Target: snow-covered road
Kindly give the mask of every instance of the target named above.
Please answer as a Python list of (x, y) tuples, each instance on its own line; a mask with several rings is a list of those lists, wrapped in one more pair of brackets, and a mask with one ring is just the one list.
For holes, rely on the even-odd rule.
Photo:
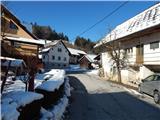
[(69, 120), (160, 120), (160, 109), (159, 105), (154, 104), (153, 99), (147, 97), (143, 97), (139, 94), (136, 94), (136, 92), (125, 88), (122, 86), (112, 83), (103, 80), (97, 76), (92, 74), (84, 74), (77, 73), (75, 74), (70, 74), (68, 75), (70, 79), (70, 83), (73, 88), (72, 92), (71, 103), (69, 107)]

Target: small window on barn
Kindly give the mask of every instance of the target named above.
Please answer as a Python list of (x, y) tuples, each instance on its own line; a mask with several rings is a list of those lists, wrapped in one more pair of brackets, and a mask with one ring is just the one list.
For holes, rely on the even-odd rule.
[(64, 61), (66, 61), (66, 57), (64, 57)]
[(10, 23), (9, 27), (12, 29), (18, 30), (18, 28), (11, 20)]
[(155, 49), (159, 48), (159, 41), (154, 42), (150, 43), (150, 49)]

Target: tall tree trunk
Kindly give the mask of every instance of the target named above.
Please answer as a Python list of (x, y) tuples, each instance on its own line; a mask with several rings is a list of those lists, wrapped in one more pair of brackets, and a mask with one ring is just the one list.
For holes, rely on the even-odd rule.
[(121, 71), (119, 65), (117, 65), (117, 70), (118, 78), (118, 82), (121, 83), (122, 82), (121, 79)]
[(34, 91), (34, 82), (35, 74), (34, 70), (31, 69), (31, 71), (29, 73), (30, 78), (29, 79), (28, 91)]

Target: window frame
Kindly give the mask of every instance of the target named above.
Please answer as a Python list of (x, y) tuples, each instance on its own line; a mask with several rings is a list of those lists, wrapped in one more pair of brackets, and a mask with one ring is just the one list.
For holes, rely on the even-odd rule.
[(160, 48), (159, 43), (159, 41), (154, 41), (156, 42), (151, 42), (150, 45), (150, 49), (153, 50)]

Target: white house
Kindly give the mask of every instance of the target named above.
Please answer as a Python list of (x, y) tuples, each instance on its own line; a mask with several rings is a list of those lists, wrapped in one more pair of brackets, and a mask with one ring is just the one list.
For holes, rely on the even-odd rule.
[(69, 53), (71, 53), (69, 63), (72, 64), (78, 64), (78, 60), (84, 55), (86, 54), (84, 51), (76, 49), (70, 48), (67, 49), (71, 52)]
[[(130, 19), (119, 25), (108, 34), (98, 43), (97, 43), (95, 47), (98, 47), (107, 44), (119, 43), (121, 45), (121, 49), (127, 53), (128, 64), (129, 68), (128, 70), (122, 70), (122, 76), (124, 79), (129, 81), (134, 80), (139, 80), (144, 78), (149, 75), (154, 73), (155, 72), (160, 72), (160, 3), (157, 4), (142, 12)], [(105, 77), (111, 76), (113, 69), (112, 63), (107, 51), (103, 53), (102, 54), (101, 58), (102, 62), (102, 67), (104, 71)]]
[(42, 56), (42, 61), (44, 64), (45, 68), (64, 68), (68, 66), (69, 64), (69, 59), (70, 53), (66, 46), (65, 45), (62, 40), (55, 40), (52, 42), (48, 42), (50, 43), (45, 44), (44, 49), (43, 48), (41, 52)]

